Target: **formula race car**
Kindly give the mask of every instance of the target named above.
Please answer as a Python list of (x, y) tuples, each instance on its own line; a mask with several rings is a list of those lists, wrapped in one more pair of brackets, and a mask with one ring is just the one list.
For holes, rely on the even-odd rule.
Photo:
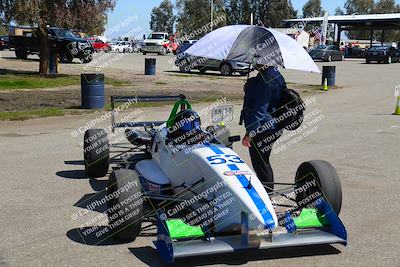
[[(179, 258), (202, 255), (233, 252), (240, 250), (301, 246), (321, 244), (347, 244), (347, 234), (344, 226), (338, 217), (341, 208), (342, 196), (339, 178), (334, 168), (327, 162), (318, 160), (303, 163), (298, 169), (293, 183), (275, 183), (275, 189), (270, 191), (271, 185), (263, 184), (250, 168), (232, 148), (234, 143), (241, 140), (240, 136), (231, 136), (229, 129), (221, 122), (232, 114), (233, 106), (215, 106), (212, 112), (214, 121), (206, 129), (202, 129), (200, 118), (184, 95), (175, 96), (128, 97), (112, 96), (112, 126), (109, 133), (102, 129), (91, 129), (86, 132), (84, 138), (84, 154), (86, 173), (93, 178), (106, 176), (111, 164), (113, 169), (109, 177), (106, 197), (109, 225), (107, 231), (117, 240), (132, 241), (151, 225), (157, 229), (157, 239), (154, 243), (157, 250), (164, 261), (170, 264)], [(136, 122), (116, 122), (117, 106), (122, 103), (159, 102), (162, 101), (176, 102), (167, 121)], [(112, 142), (110, 136), (122, 131), (127, 144)]]

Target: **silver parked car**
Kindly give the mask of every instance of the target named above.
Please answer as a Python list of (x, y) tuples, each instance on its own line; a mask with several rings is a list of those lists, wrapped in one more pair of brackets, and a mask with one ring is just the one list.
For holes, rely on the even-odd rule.
[(223, 61), (211, 59), (196, 57), (185, 54), (185, 50), (186, 50), (194, 43), (185, 42), (178, 47), (177, 58), (175, 64), (181, 72), (189, 72), (194, 69), (199, 70), (202, 74), (209, 70), (220, 71), (223, 76), (229, 76), (236, 72), (242, 75), (247, 75), (251, 69), (249, 64), (241, 62), (231, 61)]

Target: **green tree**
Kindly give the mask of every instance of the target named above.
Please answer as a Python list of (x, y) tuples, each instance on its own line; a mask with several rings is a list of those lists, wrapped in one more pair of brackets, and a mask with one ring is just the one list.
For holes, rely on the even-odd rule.
[(346, 0), (345, 4), (344, 5), (346, 12), (348, 15), (357, 14), (359, 15), (368, 14), (372, 13), (374, 9), (374, 0)]
[(166, 31), (170, 33), (173, 33), (174, 29), (175, 19), (174, 13), (173, 11), (174, 7), (170, 0), (164, 0), (160, 5), (159, 7), (155, 7), (153, 8), (151, 13), (150, 28), (154, 31)]
[[(199, 38), (203, 36), (208, 33), (211, 29), (210, 25), (211, 19), (211, 0), (177, 0), (176, 4), (178, 12), (177, 25), (177, 31), (183, 36), (187, 35), (191, 35), (191, 38)], [(227, 16), (223, 0), (214, 0), (214, 9), (213, 16), (214, 20), (213, 29), (222, 26), (226, 25), (227, 21), (226, 16)]]
[[(370, 14), (373, 13), (375, 4), (373, 0), (346, 0), (345, 5), (344, 5), (347, 15), (357, 14), (360, 15)], [(347, 36), (351, 39), (369, 39), (370, 37), (370, 32), (368, 31), (349, 31), (348, 33), (347, 31)]]
[(303, 7), (303, 17), (305, 18), (318, 17), (323, 16), (324, 13), (322, 8), (321, 5), (321, 0), (309, 0)]
[(380, 14), (389, 13), (399, 13), (400, 11), (400, 5), (398, 4), (393, 0), (379, 0), (375, 5), (374, 9), (374, 13)]
[(251, 1), (249, 0), (227, 0), (229, 1), (225, 1), (225, 9), (229, 25), (230, 24), (250, 24), (251, 16), (251, 14), (253, 11), (251, 7)]
[(38, 36), (40, 48), (40, 57), (39, 72), (41, 76), (46, 76), (48, 72), (50, 47), (47, 31), (47, 25), (68, 28), (76, 28), (92, 33), (102, 33), (104, 29), (107, 13), (115, 7), (115, 0), (39, 0), (31, 1), (9, 0), (0, 0), (0, 16), (8, 23), (12, 21), (23, 24), (28, 24), (37, 27)]
[[(393, 0), (379, 0), (375, 5), (374, 9), (374, 13), (380, 14), (391, 13), (400, 13), (400, 5), (398, 4)], [(386, 30), (384, 36), (384, 40), (382, 41), (393, 41), (398, 42), (400, 39), (400, 31), (398, 30)], [(382, 38), (380, 33), (375, 34), (375, 38), (379, 40)]]
[(297, 17), (297, 13), (294, 9), (292, 4), (290, 0), (268, 0), (265, 7), (265, 5), (261, 6), (261, 8), (266, 7), (265, 13), (264, 11), (260, 12), (261, 19), (264, 23), (265, 26), (270, 27), (276, 27), (280, 25), (281, 25), (282, 20), (287, 19), (289, 19)]
[(345, 13), (342, 9), (341, 7), (337, 7), (335, 10), (335, 15), (339, 16), (340, 15), (345, 15)]

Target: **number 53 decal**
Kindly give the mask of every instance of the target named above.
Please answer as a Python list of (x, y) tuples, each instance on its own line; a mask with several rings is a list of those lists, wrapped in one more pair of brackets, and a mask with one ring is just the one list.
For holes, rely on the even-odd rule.
[(235, 155), (217, 155), (208, 157), (207, 158), (211, 165), (216, 165), (228, 163), (235, 163), (239, 164), (241, 163), (245, 163), (241, 158)]

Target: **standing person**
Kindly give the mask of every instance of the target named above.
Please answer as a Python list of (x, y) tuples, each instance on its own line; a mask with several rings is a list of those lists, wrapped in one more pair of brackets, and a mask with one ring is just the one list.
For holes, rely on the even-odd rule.
[(274, 190), (274, 176), (270, 161), (270, 157), (273, 144), (279, 139), (282, 134), (282, 130), (278, 128), (275, 120), (272, 115), (279, 108), (282, 101), (283, 91), (286, 86), (285, 80), (277, 69), (273, 67), (258, 66), (256, 68), (259, 72), (256, 77), (249, 79), (245, 87), (245, 95), (241, 121), (244, 121), (246, 129), (246, 134), (242, 141), (243, 146), (248, 147), (253, 167), (258, 177), (267, 187), (267, 191), (270, 192)]

